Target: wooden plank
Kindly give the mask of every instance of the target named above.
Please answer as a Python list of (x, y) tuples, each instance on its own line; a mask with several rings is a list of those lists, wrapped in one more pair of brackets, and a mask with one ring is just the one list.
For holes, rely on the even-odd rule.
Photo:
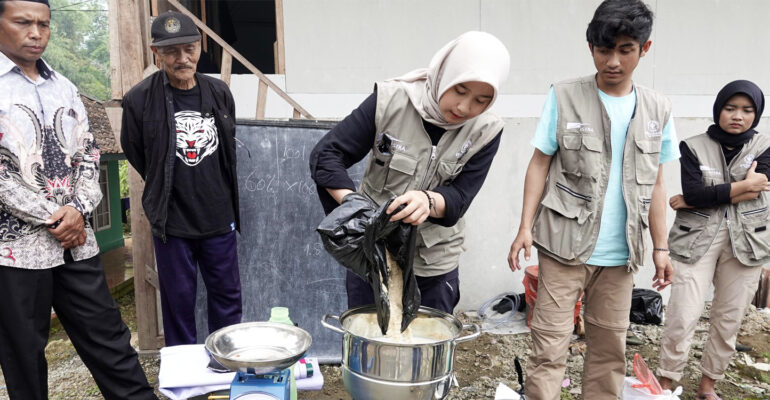
[(221, 80), (225, 82), (228, 87), (230, 86), (232, 67), (232, 56), (223, 48), (222, 54), (222, 58), (220, 70)]
[[(112, 67), (117, 72), (111, 76), (112, 94), (120, 97), (143, 78), (143, 73), (150, 62), (148, 50), (149, 46), (148, 2), (144, 0), (109, 0), (110, 46)], [(157, 290), (147, 281), (153, 279), (153, 275), (147, 273), (148, 265), (151, 269), (155, 264), (151, 231), (142, 206), (141, 200), (144, 184), (138, 173), (131, 167), (129, 175), (129, 189), (131, 200), (131, 218), (133, 242), (132, 256), (135, 267), (135, 294), (139, 349), (156, 349), (163, 346), (163, 341), (158, 340), (159, 332)]]
[(154, 17), (159, 15), (159, 9), (158, 0), (151, 0), (151, 16), (153, 16)]
[(299, 119), (301, 117), (300, 112), (299, 110), (295, 109), (293, 111), (293, 118), (295, 119)]
[(276, 41), (274, 45), (275, 47), (275, 74), (285, 74), (285, 57), (284, 34), (284, 23), (283, 4), (283, 0), (275, 0), (276, 26)]
[(139, 349), (158, 349), (157, 337), (160, 329), (158, 321), (157, 300), (156, 288), (151, 284), (152, 275), (148, 275), (148, 270), (154, 267), (154, 251), (150, 227), (140, 199), (144, 188), (144, 183), (137, 172), (132, 167), (129, 174), (130, 184), (129, 190), (131, 199), (131, 225), (133, 241), (132, 253), (135, 277), (135, 294), (137, 325), (139, 344)]
[(257, 106), (256, 113), (256, 120), (263, 120), (265, 117), (266, 100), (267, 92), (267, 85), (261, 78), (260, 80), (258, 90)]
[[(206, 5), (206, 1), (204, 0), (200, 0), (201, 14), (201, 21), (205, 24), (207, 24)], [(207, 36), (205, 32), (203, 32), (202, 35), (202, 49), (204, 53), (208, 53), (207, 40)]]
[(115, 2), (119, 8), (119, 15), (118, 26), (109, 32), (119, 36), (120, 71), (121, 77), (120, 81), (121, 89), (121, 93), (125, 93), (141, 80), (144, 67), (144, 46), (147, 42), (143, 38), (141, 31), (140, 11), (139, 0), (119, 0)]
[(154, 268), (154, 265), (145, 265), (145, 281), (152, 285), (152, 286), (158, 290), (160, 290), (159, 277), (157, 272)]
[(145, 0), (138, 2), (138, 8), (139, 12), (138, 17), (141, 39), (140, 48), (143, 49), (143, 67), (151, 63), (153, 59), (153, 54), (149, 46), (151, 35), (150, 31), (151, 27), (150, 22), (150, 17), (151, 13), (150, 4)]
[(265, 81), (270, 89), (271, 89), (293, 107), (300, 112), (303, 117), (310, 119), (315, 119), (312, 115), (303, 108), (278, 86), (267, 78), (264, 74), (218, 35), (206, 25), (202, 23), (199, 19), (176, 0), (167, 0), (169, 4), (173, 5), (182, 13), (193, 19), (197, 26), (206, 33), (226, 50), (231, 53), (233, 57), (237, 60), (251, 72), (256, 75), (261, 81)]
[[(123, 86), (119, 83), (121, 79), (121, 74), (120, 39), (118, 34), (109, 34), (109, 41), (110, 63), (111, 99), (121, 99), (123, 96)], [(110, 27), (119, 27), (119, 13), (118, 0), (108, 0), (108, 23)]]

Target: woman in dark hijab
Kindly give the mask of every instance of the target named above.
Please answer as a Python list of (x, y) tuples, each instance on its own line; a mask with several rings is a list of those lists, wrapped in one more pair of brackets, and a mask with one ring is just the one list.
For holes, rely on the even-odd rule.
[(713, 108), (714, 123), (703, 133), (684, 140), (680, 145), (682, 194), (671, 197), (669, 205), (678, 212), (669, 236), (669, 248), (675, 271), (661, 346), (660, 365), (657, 371), (662, 388), (670, 389), (675, 381), (679, 381), (686, 363), (693, 333), (702, 311), (710, 283), (714, 284), (708, 341), (704, 346), (701, 367), (702, 376), (696, 399), (719, 400), (714, 390), (715, 381), (722, 379), (735, 348), (736, 339), (743, 315), (757, 287), (762, 264), (770, 261), (770, 225), (768, 173), (770, 169), (770, 136), (755, 131), (764, 107), (764, 97), (760, 88), (750, 81), (739, 80), (727, 84), (717, 95)]

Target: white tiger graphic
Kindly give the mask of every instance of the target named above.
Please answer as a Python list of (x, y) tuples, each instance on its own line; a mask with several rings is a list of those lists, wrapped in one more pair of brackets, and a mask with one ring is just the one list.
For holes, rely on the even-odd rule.
[(195, 166), (200, 163), (203, 159), (217, 151), (219, 141), (217, 131), (213, 117), (203, 118), (199, 112), (191, 111), (181, 111), (175, 113), (176, 127), (176, 156), (182, 160), (187, 166)]

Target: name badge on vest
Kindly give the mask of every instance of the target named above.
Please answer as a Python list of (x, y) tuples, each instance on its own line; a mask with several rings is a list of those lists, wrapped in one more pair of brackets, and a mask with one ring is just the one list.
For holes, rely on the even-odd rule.
[(594, 129), (592, 128), (590, 123), (574, 122), (567, 122), (566, 126), (566, 130), (576, 130), (580, 133), (585, 134), (589, 134), (594, 133)]
[(721, 177), (723, 175), (720, 171), (713, 167), (705, 165), (700, 165), (699, 169), (700, 168), (702, 175), (707, 176), (717, 176)]
[(659, 137), (662, 135), (659, 122), (655, 120), (652, 120), (648, 122), (646, 129), (646, 136), (650, 138)]

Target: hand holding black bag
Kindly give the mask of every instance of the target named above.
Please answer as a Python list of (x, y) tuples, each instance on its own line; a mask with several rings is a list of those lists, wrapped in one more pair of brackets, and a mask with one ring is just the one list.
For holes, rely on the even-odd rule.
[[(382, 289), (389, 288), (389, 272), (387, 266), (386, 250), (401, 268), (404, 282), (402, 299), (403, 313), (401, 329), (402, 333), (415, 317), (421, 302), (421, 297), (413, 270), (413, 261), (415, 252), (416, 230), (415, 226), (397, 221), (389, 221), (391, 215), (385, 212), (393, 199), (378, 207), (376, 203), (364, 195), (354, 192), (345, 196), (341, 204), (330, 213), (320, 224), (317, 229), (326, 250), (341, 264), (368, 282), (373, 289), (378, 321), (382, 334), (386, 333), (390, 315), (387, 291)], [(393, 212), (398, 213), (404, 205)]]

